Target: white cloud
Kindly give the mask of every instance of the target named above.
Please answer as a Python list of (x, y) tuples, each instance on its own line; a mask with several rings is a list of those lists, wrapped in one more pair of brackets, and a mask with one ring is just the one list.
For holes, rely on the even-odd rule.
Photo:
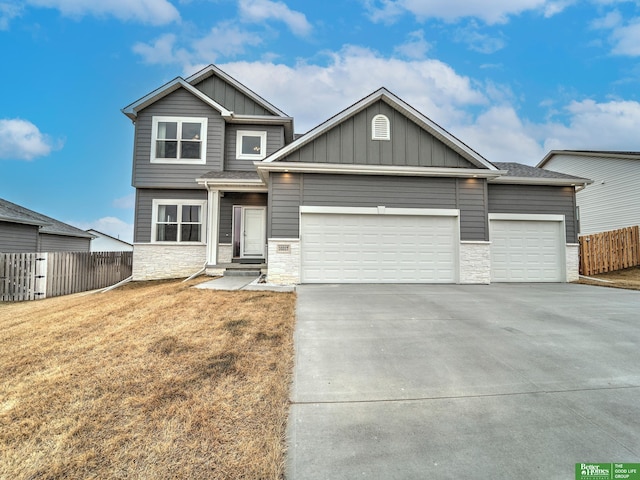
[(267, 0), (239, 0), (240, 17), (245, 21), (256, 23), (262, 23), (268, 20), (277, 20), (285, 23), (290, 30), (296, 35), (301, 36), (306, 36), (311, 32), (312, 28), (311, 24), (307, 21), (306, 17), (303, 13), (296, 11), (290, 9), (284, 2)]
[(224, 70), (285, 111), (295, 116), (296, 130), (300, 132), (308, 130), (366, 95), (383, 86), (390, 90), (436, 121), (450, 123), (467, 115), (462, 106), (487, 104), (487, 99), (468, 77), (460, 76), (448, 65), (440, 61), (431, 59), (419, 60), (405, 60), (383, 57), (370, 49), (348, 46), (337, 52), (328, 53), (330, 60), (325, 66), (300, 63), (292, 67), (268, 62), (237, 62), (218, 65)]
[(0, 31), (7, 30), (9, 29), (9, 23), (12, 19), (17, 17), (21, 15), (23, 9), (19, 6), (11, 3), (0, 2)]
[(498, 36), (492, 36), (480, 32), (476, 21), (472, 21), (466, 27), (457, 29), (455, 33), (455, 40), (467, 44), (470, 50), (476, 51), (480, 53), (489, 54), (493, 53), (505, 47), (505, 43), (504, 39)]
[(261, 43), (262, 39), (258, 34), (246, 31), (231, 22), (224, 22), (212, 28), (206, 36), (197, 40), (192, 43), (192, 50), (197, 61), (214, 58), (217, 58), (219, 54), (228, 57), (232, 57), (244, 53), (248, 46), (255, 46)]
[(113, 204), (114, 207), (124, 209), (133, 209), (135, 206), (135, 193), (134, 193), (118, 198), (114, 199)]
[(180, 14), (173, 4), (166, 0), (59, 0), (26, 0), (32, 6), (58, 9), (65, 16), (80, 17), (88, 15), (103, 16), (112, 16), (120, 20), (129, 21), (137, 21), (154, 25), (161, 25), (180, 20)]
[(456, 21), (462, 18), (471, 17), (480, 19), (488, 24), (505, 23), (510, 16), (517, 15), (529, 10), (541, 10), (546, 16), (561, 11), (565, 2), (542, 0), (487, 0), (483, 1), (451, 0), (365, 0), (365, 4), (369, 9), (372, 20), (377, 21), (387, 21), (392, 20), (403, 12), (408, 12), (414, 15), (420, 20), (431, 18), (436, 18), (448, 21)]
[(219, 57), (232, 57), (244, 53), (248, 47), (260, 44), (262, 40), (259, 35), (244, 30), (237, 26), (230, 23), (224, 22), (212, 28), (206, 36), (188, 41), (184, 47), (177, 47), (178, 38), (173, 34), (164, 34), (149, 43), (137, 42), (132, 48), (133, 52), (141, 56), (144, 62), (151, 64), (160, 64), (164, 65), (175, 64), (181, 65), (185, 75), (193, 73), (206, 65), (217, 61)]
[(109, 216), (88, 222), (66, 221), (70, 224), (83, 230), (94, 229), (127, 242), (132, 243), (133, 239), (133, 230), (134, 226), (118, 218)]
[(640, 142), (637, 135), (640, 130), (640, 103), (635, 101), (612, 101), (600, 103), (593, 100), (573, 101), (563, 109), (569, 119), (562, 124), (552, 123), (544, 125), (541, 133), (544, 138), (544, 145), (547, 150), (554, 149), (592, 149), (640, 151)]
[(406, 58), (413, 59), (420, 59), (425, 58), (426, 55), (431, 46), (424, 38), (424, 30), (417, 30), (408, 34), (408, 38), (406, 42), (393, 48), (395, 53)]
[(40, 132), (37, 126), (27, 120), (17, 119), (0, 119), (0, 159), (8, 159), (31, 160), (37, 157), (46, 156), (54, 149), (61, 148), (61, 142), (54, 142), (46, 135)]

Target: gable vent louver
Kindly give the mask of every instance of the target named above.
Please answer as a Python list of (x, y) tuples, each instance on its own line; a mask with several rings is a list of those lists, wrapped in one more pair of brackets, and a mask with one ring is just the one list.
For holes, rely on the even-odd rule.
[(390, 140), (390, 124), (389, 119), (384, 115), (380, 114), (375, 116), (372, 120), (372, 140)]

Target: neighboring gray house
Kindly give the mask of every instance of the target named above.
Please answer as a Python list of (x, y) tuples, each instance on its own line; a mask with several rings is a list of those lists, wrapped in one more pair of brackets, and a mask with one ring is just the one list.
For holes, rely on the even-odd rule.
[(116, 252), (123, 251), (133, 251), (133, 245), (129, 243), (94, 229), (89, 229), (86, 231), (94, 237), (91, 243), (91, 252), (103, 252), (112, 251)]
[(537, 167), (593, 179), (593, 184), (577, 192), (576, 201), (579, 208), (580, 224), (580, 234), (584, 235), (623, 228), (640, 224), (640, 160), (640, 152), (559, 150), (555, 150), (548, 153)]
[(56, 252), (61, 251), (89, 251), (92, 235), (82, 230), (15, 204), (0, 198), (0, 253)]
[(294, 140), (293, 119), (213, 65), (186, 79), (177, 78), (122, 110), (135, 124), (133, 179), (136, 195), (133, 272), (134, 280), (186, 276), (206, 266), (208, 274), (219, 274), (234, 263), (261, 264), (273, 283), (479, 283), (525, 281), (565, 282), (578, 278), (577, 221), (575, 215), (575, 189), (588, 180), (517, 164), (494, 164), (383, 87)]

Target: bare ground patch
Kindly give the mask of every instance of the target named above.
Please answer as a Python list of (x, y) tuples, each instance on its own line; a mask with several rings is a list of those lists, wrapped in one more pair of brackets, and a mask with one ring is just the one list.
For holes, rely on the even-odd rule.
[(78, 295), (0, 306), (0, 478), (54, 479), (59, 478), (116, 478), (263, 479), (282, 478), (284, 469), (284, 441), (289, 387), (293, 361), (294, 294), (255, 292), (225, 292), (187, 288), (196, 282), (163, 281), (134, 283), (104, 294)]
[(586, 278), (581, 278), (579, 283), (584, 284), (594, 285), (615, 288), (619, 288), (636, 290), (640, 290), (640, 266), (630, 268), (596, 275), (590, 277), (605, 281), (603, 282)]

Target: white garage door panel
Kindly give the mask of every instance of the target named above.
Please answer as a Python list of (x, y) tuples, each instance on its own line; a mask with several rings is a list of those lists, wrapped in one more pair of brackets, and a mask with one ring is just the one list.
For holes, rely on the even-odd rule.
[(562, 230), (563, 226), (562, 222), (548, 221), (491, 220), (491, 282), (559, 282), (564, 281), (563, 268), (564, 264), (562, 250), (563, 242)]
[(422, 282), (455, 283), (455, 255), (457, 240), (456, 230), (457, 224), (456, 217), (440, 216), (376, 215), (311, 213), (303, 213), (301, 217), (301, 262), (303, 283), (380, 283), (389, 282), (418, 283)]

